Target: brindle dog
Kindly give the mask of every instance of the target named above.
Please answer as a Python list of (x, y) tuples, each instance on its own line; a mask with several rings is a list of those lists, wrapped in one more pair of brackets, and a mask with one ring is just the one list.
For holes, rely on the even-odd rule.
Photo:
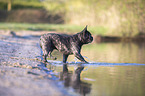
[(87, 30), (87, 25), (82, 31), (76, 34), (72, 35), (61, 34), (49, 33), (44, 35), (40, 37), (40, 47), (42, 48), (43, 54), (43, 61), (46, 62), (47, 62), (47, 56), (48, 56), (52, 59), (57, 59), (57, 58), (52, 56), (51, 54), (54, 49), (56, 49), (63, 54), (63, 63), (66, 63), (67, 59), (69, 55), (74, 54), (76, 58), (77, 57), (80, 60), (85, 63), (89, 63), (86, 61), (85, 60), (81, 54), (80, 55), (82, 45), (90, 43), (93, 41), (93, 38), (90, 32), (88, 31)]

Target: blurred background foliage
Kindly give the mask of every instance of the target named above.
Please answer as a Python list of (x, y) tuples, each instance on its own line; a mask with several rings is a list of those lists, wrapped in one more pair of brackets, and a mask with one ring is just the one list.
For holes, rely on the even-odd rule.
[[(114, 36), (123, 36), (130, 37), (142, 34), (145, 34), (145, 0), (0, 0), (0, 9), (2, 10), (6, 10), (11, 11), (9, 10), (24, 9), (42, 9), (47, 10), (46, 13), (50, 15), (51, 14), (50, 18), (54, 17), (56, 17), (52, 19), (57, 19), (55, 22), (54, 23), (67, 24), (72, 25), (76, 25), (81, 26), (88, 25), (92, 26), (91, 30), (96, 31), (99, 29), (102, 34)], [(39, 13), (35, 14), (39, 16)], [(50, 23), (51, 20), (47, 22)], [(62, 17), (58, 19), (57, 18), (59, 17)], [(53, 20), (52, 21), (51, 23), (53, 23)], [(94, 29), (96, 28), (97, 30)]]
[[(41, 2), (39, 1), (41, 0), (0, 0), (0, 9), (6, 10), (11, 11), (9, 10), (16, 9), (29, 8), (42, 8), (43, 6)], [(8, 8), (11, 7), (10, 9)]]
[(80, 25), (86, 24), (94, 26), (102, 26), (108, 29), (108, 35), (114, 33), (114, 35), (132, 36), (137, 35), (135, 34), (144, 32), (145, 27), (145, 19), (144, 21), (145, 15), (145, 1), (143, 0), (46, 0), (42, 3), (44, 3), (44, 7), (48, 10), (53, 14), (63, 13), (65, 17), (65, 23)]

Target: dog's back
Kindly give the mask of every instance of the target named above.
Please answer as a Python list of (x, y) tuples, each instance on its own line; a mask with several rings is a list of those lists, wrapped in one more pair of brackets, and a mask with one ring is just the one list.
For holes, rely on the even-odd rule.
[(63, 53), (68, 54), (72, 54), (72, 52), (70, 48), (70, 45), (72, 36), (71, 35), (61, 34), (50, 33), (46, 34), (40, 37), (40, 40), (41, 46), (46, 46), (53, 47), (53, 49), (56, 49)]

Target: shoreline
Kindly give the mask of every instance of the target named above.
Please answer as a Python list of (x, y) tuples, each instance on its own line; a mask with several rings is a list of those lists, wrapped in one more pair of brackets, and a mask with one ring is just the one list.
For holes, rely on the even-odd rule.
[(37, 45), (38, 42), (39, 44), (39, 37), (34, 37), (29, 34), (25, 35), (27, 36), (12, 37), (14, 36), (4, 35), (4, 34), (0, 36), (0, 52), (1, 50), (0, 57), (0, 86), (0, 95), (5, 96), (51, 96), (72, 96), (73, 93), (69, 93), (64, 87), (63, 89), (63, 85), (58, 82), (58, 78), (53, 75), (50, 69), (46, 68), (43, 63), (38, 60), (42, 59), (40, 57), (40, 50)]
[(96, 36), (95, 37), (95, 42), (98, 43), (117, 43), (121, 42), (130, 43), (130, 42), (137, 43), (144, 43), (145, 41), (145, 35), (140, 35), (133, 37), (124, 37), (110, 36), (104, 36), (98, 35)]
[[(108, 36), (96, 35), (92, 36), (94, 37), (94, 42), (99, 43), (117, 43), (121, 42), (130, 43), (130, 42), (137, 43), (144, 43), (145, 41), (145, 34), (140, 34), (142, 35), (138, 35), (133, 37), (128, 37), (114, 36)], [(61, 35), (61, 32), (51, 31), (27, 31), (29, 30), (16, 31), (16, 32), (8, 30), (7, 31), (5, 30), (0, 30), (0, 34), (2, 35), (15, 37), (19, 36), (17, 37), (25, 36), (26, 34), (30, 34), (28, 35), (38, 37), (40, 36), (47, 33), (60, 33)], [(66, 32), (62, 32), (62, 34), (67, 34), (71, 35), (73, 33), (70, 33), (70, 34)], [(11, 34), (11, 32), (14, 32), (14, 34)]]

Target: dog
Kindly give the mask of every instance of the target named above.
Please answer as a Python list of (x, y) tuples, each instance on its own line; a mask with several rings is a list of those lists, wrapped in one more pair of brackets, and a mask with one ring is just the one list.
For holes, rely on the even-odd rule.
[(76, 34), (72, 35), (61, 34), (49, 33), (45, 34), (40, 37), (40, 47), (42, 48), (43, 54), (43, 61), (46, 62), (47, 62), (47, 56), (54, 60), (58, 59), (57, 58), (52, 56), (51, 54), (54, 49), (55, 49), (62, 53), (63, 55), (63, 63), (66, 63), (67, 59), (69, 55), (74, 54), (76, 58), (78, 58), (81, 62), (85, 63), (89, 63), (83, 58), (84, 57), (80, 54), (82, 45), (90, 43), (93, 41), (93, 38), (91, 34), (87, 29), (87, 25), (82, 31)]

